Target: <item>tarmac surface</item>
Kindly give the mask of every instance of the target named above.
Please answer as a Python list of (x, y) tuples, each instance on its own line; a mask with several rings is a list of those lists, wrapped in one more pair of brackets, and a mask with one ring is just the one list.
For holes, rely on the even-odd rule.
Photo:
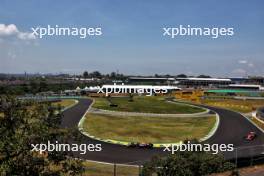
[[(219, 114), (220, 118), (220, 122), (219, 126), (214, 135), (204, 143), (217, 144), (234, 144), (234, 147), (240, 148), (235, 152), (229, 152), (223, 154), (227, 159), (231, 159), (236, 156), (240, 158), (249, 157), (257, 155), (261, 155), (264, 151), (264, 133), (248, 120), (241, 114), (229, 110), (213, 107), (203, 106)], [(168, 154), (167, 152), (164, 152), (162, 148), (147, 149), (129, 148), (125, 146), (107, 143), (96, 140), (83, 135), (83, 139), (79, 142), (82, 144), (102, 144), (102, 151), (98, 152), (87, 152), (86, 154), (74, 153), (74, 157), (89, 160), (121, 164), (130, 164), (132, 165), (141, 164), (150, 159), (156, 155), (160, 155), (164, 156)], [(85, 99), (78, 99), (78, 104), (64, 111), (61, 126), (67, 128), (77, 127), (79, 122), (91, 104), (93, 100)], [(243, 137), (252, 131), (256, 132), (257, 136), (253, 141), (246, 141)]]

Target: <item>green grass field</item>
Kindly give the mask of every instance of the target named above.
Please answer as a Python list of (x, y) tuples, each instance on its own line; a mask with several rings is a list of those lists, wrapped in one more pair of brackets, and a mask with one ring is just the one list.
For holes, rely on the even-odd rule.
[(93, 107), (101, 109), (118, 111), (135, 112), (155, 113), (166, 114), (177, 114), (196, 113), (201, 112), (205, 111), (205, 110), (198, 107), (191, 106), (184, 104), (179, 104), (166, 102), (163, 97), (155, 97), (139, 96), (135, 96), (137, 97), (133, 97), (133, 102), (128, 101), (129, 99), (130, 98), (123, 97), (119, 97), (111, 98), (112, 103), (119, 105), (116, 107), (111, 107), (109, 104), (111, 103), (105, 98), (96, 98)]
[(208, 105), (220, 107), (229, 109), (243, 113), (246, 113), (251, 112), (255, 109), (264, 106), (264, 100), (247, 100), (229, 99), (215, 100), (211, 100), (205, 99), (207, 100), (203, 100), (202, 103)]
[(182, 140), (189, 139), (198, 139), (203, 137), (208, 134), (213, 127), (217, 119), (214, 116), (210, 117), (192, 117), (194, 118), (186, 117), (179, 118), (177, 117), (126, 117), (122, 116), (119, 117), (108, 115), (87, 114), (84, 123), (84, 130), (90, 134), (104, 139), (110, 139), (122, 141), (133, 142), (142, 142), (163, 143), (167, 143), (178, 142)]

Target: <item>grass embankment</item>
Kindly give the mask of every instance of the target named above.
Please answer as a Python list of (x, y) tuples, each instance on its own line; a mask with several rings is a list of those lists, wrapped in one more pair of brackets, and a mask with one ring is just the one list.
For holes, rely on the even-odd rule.
[(217, 119), (214, 116), (210, 117), (195, 117), (191, 118), (166, 117), (130, 117), (105, 115), (91, 114), (87, 114), (84, 123), (84, 130), (90, 134), (100, 138), (131, 142), (142, 142), (163, 143), (167, 143), (178, 142), (186, 139), (201, 138), (208, 134), (213, 127)]
[[(106, 164), (102, 163), (98, 163), (86, 161), (84, 164), (86, 168), (86, 170), (83, 176), (113, 176), (114, 174), (114, 165)], [(116, 175), (125, 176), (138, 176), (139, 174), (139, 168), (137, 167), (129, 166), (117, 165), (116, 168)]]
[[(83, 161), (82, 166), (83, 166), (85, 170), (83, 174), (82, 172), (82, 176), (113, 176), (114, 174), (114, 164), (102, 163), (101, 161), (100, 163), (91, 161)], [(117, 164), (116, 167), (116, 175), (119, 176), (138, 176), (139, 174), (139, 167), (137, 166), (126, 166)], [(52, 165), (54, 164), (50, 165), (50, 169), (53, 171), (60, 171), (62, 168), (63, 170), (62, 165)], [(69, 176), (73, 174), (65, 174), (65, 176)]]
[(75, 104), (75, 100), (71, 99), (62, 99), (61, 101), (52, 103), (53, 106), (61, 106), (62, 108), (66, 108), (71, 106)]
[[(258, 176), (256, 175), (262, 176), (264, 172), (264, 165), (262, 164), (263, 165), (249, 166), (251, 167), (240, 168), (238, 169), (239, 173), (239, 175), (244, 176), (249, 176), (253, 175)], [(210, 175), (212, 176), (228, 176), (232, 175), (232, 171), (229, 171), (227, 172), (215, 174)]]
[(255, 109), (264, 106), (264, 100), (250, 100), (234, 99), (230, 99), (214, 100), (204, 99), (206, 100), (202, 100), (202, 103), (207, 105), (220, 107), (224, 108), (229, 109), (243, 113), (246, 113), (251, 112)]
[(158, 97), (138, 96), (134, 97), (133, 96), (133, 101), (131, 102), (128, 97), (113, 97), (109, 99), (112, 103), (117, 105), (117, 107), (112, 107), (110, 106), (110, 102), (105, 98), (96, 98), (93, 107), (96, 108), (108, 110), (118, 111), (133, 112), (156, 113), (165, 114), (177, 114), (196, 113), (201, 112), (205, 111), (205, 110), (198, 107), (190, 106), (185, 104), (175, 103), (170, 103), (166, 101), (163, 97)]
[[(112, 165), (100, 163), (98, 163), (86, 161), (84, 164), (87, 169), (83, 175), (84, 176), (110, 176), (114, 175), (114, 166)], [(116, 171), (117, 175), (128, 176), (138, 176), (139, 172), (139, 168), (138, 167), (128, 166), (123, 166), (117, 165), (116, 167)], [(264, 165), (258, 165), (254, 166), (242, 168), (239, 168), (238, 171), (240, 175), (249, 176), (254, 174), (255, 175), (261, 175), (264, 171)], [(228, 172), (213, 174), (209, 176), (228, 176), (232, 175), (232, 171), (228, 171)]]

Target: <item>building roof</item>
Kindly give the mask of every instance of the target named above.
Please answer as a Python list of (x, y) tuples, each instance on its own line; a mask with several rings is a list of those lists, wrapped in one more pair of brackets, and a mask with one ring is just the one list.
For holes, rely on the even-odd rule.
[(258, 85), (253, 84), (255, 85), (251, 84), (230, 84), (229, 87), (235, 87), (248, 88), (259, 88), (262, 86)]
[(129, 77), (129, 79), (136, 80), (175, 80), (175, 78), (163, 78), (165, 77), (162, 78), (158, 77), (160, 78), (154, 77)]
[(225, 78), (177, 78), (177, 80), (183, 80), (198, 81), (226, 81), (224, 82), (228, 81), (226, 82), (231, 82), (231, 79)]
[(229, 89), (217, 89), (215, 90), (208, 90), (205, 92), (212, 93), (244, 93), (251, 92), (253, 91), (243, 90)]

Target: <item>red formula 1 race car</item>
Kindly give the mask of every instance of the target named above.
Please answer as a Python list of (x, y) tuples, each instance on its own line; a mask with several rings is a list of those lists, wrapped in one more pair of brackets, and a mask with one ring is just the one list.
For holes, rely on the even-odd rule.
[(257, 136), (255, 132), (249, 132), (244, 138), (245, 140), (250, 141), (254, 140), (256, 137)]
[(130, 148), (139, 148), (152, 149), (153, 148), (153, 144), (151, 143), (141, 143), (137, 142), (137, 143), (132, 142), (127, 146)]

